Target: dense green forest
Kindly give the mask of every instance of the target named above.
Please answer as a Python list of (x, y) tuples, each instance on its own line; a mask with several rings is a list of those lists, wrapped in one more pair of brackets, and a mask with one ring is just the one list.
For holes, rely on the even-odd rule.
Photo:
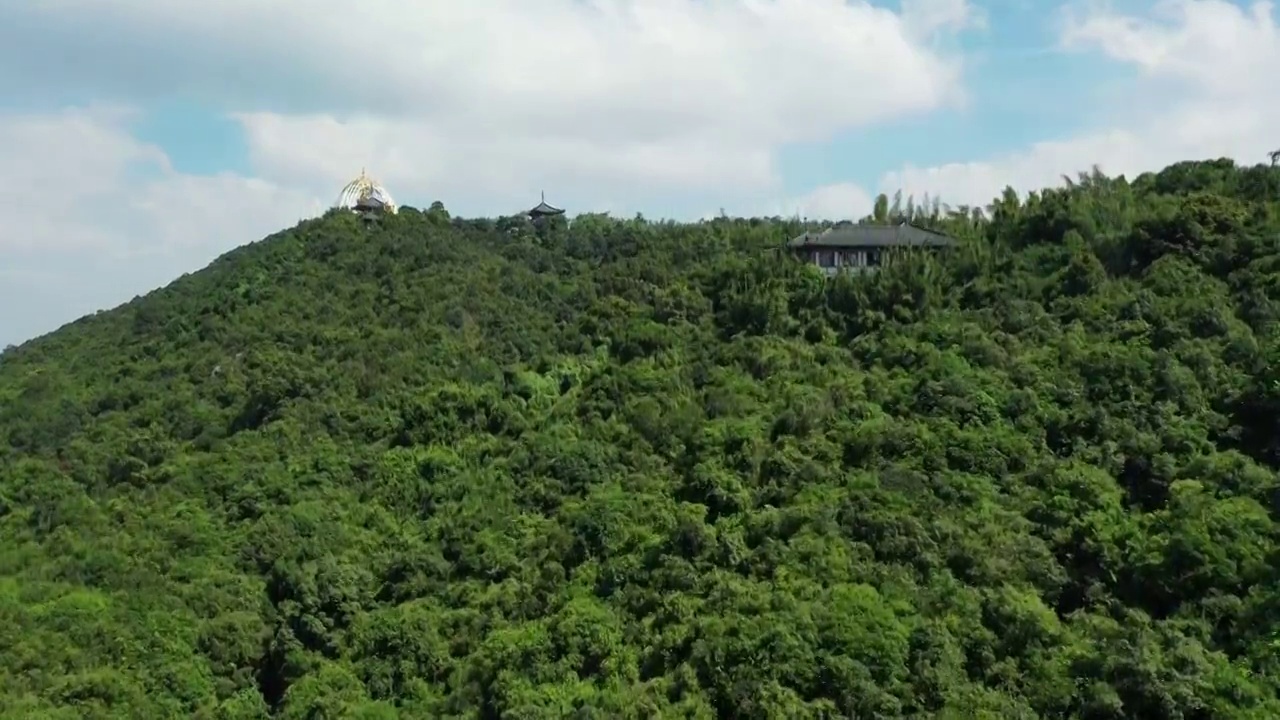
[(912, 221), (957, 237), (953, 251), (904, 257), (876, 274), (830, 280), (777, 250), (802, 228), (795, 220), (721, 218), (687, 225), (589, 215), (534, 228), (525, 219), (452, 219), (444, 208), (407, 209), (372, 226), (336, 211), (234, 251), (163, 289), (0, 354), (0, 716), (7, 718), (1007, 718), (1280, 719), (1280, 167), (1187, 161), (1131, 180), (1092, 173), (1023, 198), (1009, 190), (986, 209), (881, 201), (871, 222)]

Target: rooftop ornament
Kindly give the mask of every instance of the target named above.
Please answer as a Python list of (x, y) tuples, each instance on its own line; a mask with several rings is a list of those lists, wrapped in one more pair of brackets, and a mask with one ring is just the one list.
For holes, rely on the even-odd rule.
[(346, 209), (361, 213), (377, 212), (396, 213), (398, 209), (395, 202), (387, 189), (370, 176), (362, 169), (360, 175), (344, 187), (335, 205), (336, 208)]

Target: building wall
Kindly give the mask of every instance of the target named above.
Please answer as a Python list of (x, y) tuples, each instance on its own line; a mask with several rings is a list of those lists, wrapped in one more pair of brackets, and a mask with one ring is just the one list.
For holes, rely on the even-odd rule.
[(817, 266), (830, 275), (841, 271), (862, 272), (872, 270), (880, 265), (884, 257), (883, 253), (880, 249), (872, 248), (816, 248), (807, 250), (807, 256), (801, 255), (808, 262)]

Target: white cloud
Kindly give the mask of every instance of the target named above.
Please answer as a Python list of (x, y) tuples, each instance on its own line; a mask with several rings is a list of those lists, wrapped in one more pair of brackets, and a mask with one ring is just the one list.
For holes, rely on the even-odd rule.
[(706, 208), (696, 216), (700, 219), (707, 220), (726, 215), (733, 217), (766, 217), (801, 218), (815, 220), (857, 219), (871, 213), (875, 200), (857, 183), (843, 182), (820, 186), (797, 196), (780, 199), (774, 198), (728, 204), (715, 209)]
[[(188, 0), (60, 0), (17, 9), (17, 13), (94, 30), (95, 51), (142, 45), (169, 62), (150, 67), (151, 74), (172, 72), (176, 91), (182, 69), (206, 64), (211, 53), (228, 64), (251, 63), (259, 70), (247, 77), (211, 73), (185, 80), (215, 94), (243, 93), (215, 85), (260, 86), (258, 101), (272, 102), (282, 76), (322, 94), (325, 108), (343, 117), (355, 110), (375, 116), (413, 115), (453, 132), (519, 127), (523, 133), (604, 141), (655, 141), (691, 126), (743, 139), (816, 138), (848, 124), (859, 124), (932, 108), (953, 97), (961, 66), (923, 46), (936, 30), (963, 27), (970, 11), (964, 0), (907, 0), (909, 22), (887, 10), (844, 0), (505, 0), (397, 2), (393, 0), (368, 0), (357, 8), (336, 0), (266, 3), (249, 0), (193, 3)], [(42, 53), (51, 56), (67, 49), (51, 47)]]
[(7, 220), (0, 236), (0, 345), (16, 342), (50, 330), (81, 315), (118, 304), (200, 266), (229, 249), (321, 210), (324, 206), (301, 194), (261, 181), (232, 176), (194, 177), (175, 172), (161, 149), (138, 142), (128, 131), (135, 112), (110, 106), (42, 115), (0, 116), (0, 211)]
[(964, 0), (901, 0), (902, 16), (905, 24), (917, 37), (928, 39), (941, 29), (961, 30), (973, 27), (984, 27), (986, 23), (985, 12), (971, 6)]
[(986, 205), (1008, 184), (1021, 192), (1061, 183), (1062, 175), (1073, 176), (1097, 163), (1105, 173), (1133, 176), (1185, 159), (1231, 157), (1246, 163), (1266, 161), (1266, 153), (1280, 146), (1280, 94), (1271, 89), (1280, 73), (1280, 31), (1273, 16), (1271, 3), (1257, 2), (1246, 8), (1223, 0), (1160, 0), (1147, 15), (1123, 15), (1097, 5), (1065, 15), (1061, 40), (1066, 48), (1081, 51), (1098, 51), (1115, 60), (1135, 66), (1141, 71), (1120, 124), (1112, 129), (1064, 139), (1040, 142), (1023, 151), (981, 161), (922, 168), (907, 166), (882, 178), (881, 190), (935, 195), (952, 204)]
[(567, 196), (596, 210), (608, 196), (622, 195), (629, 188), (632, 197), (712, 188), (728, 194), (770, 187), (773, 177), (771, 148), (746, 145), (737, 148), (716, 140), (674, 136), (646, 142), (622, 141), (601, 144), (582, 137), (529, 137), (516, 127), (490, 135), (477, 132), (451, 134), (428, 121), (363, 118), (340, 121), (328, 116), (292, 117), (269, 113), (239, 115), (247, 134), (255, 173), (292, 185), (304, 184), (317, 192), (341, 186), (360, 166), (367, 166), (399, 197), (413, 205), (440, 198), (452, 209), (468, 214), (524, 208), (543, 187), (562, 200)]
[(852, 183), (840, 183), (820, 187), (798, 198), (790, 203), (793, 209), (784, 215), (799, 213), (801, 217), (809, 219), (855, 220), (867, 215), (873, 210), (874, 200), (867, 191)]
[[(137, 86), (217, 95), (245, 110), (239, 117), (248, 131), (256, 174), (284, 184), (331, 188), (365, 164), (410, 202), (441, 198), (451, 207), (475, 211), (479, 202), (524, 202), (540, 186), (555, 187), (557, 196), (587, 207), (619, 195), (636, 199), (637, 207), (696, 190), (706, 204), (778, 192), (774, 152), (784, 143), (821, 140), (842, 131), (961, 101), (962, 60), (934, 43), (939, 35), (972, 26), (975, 17), (966, 0), (906, 0), (902, 14), (847, 0), (435, 0), (412, 3), (368, 0), (357, 7), (332, 0), (298, 2), (138, 0), (59, 0), (18, 9), (26, 23), (53, 24), (84, 53), (110, 59), (130, 48), (147, 47), (156, 62), (136, 73)], [(33, 63), (54, 68), (71, 65), (61, 48), (29, 47)], [(406, 188), (422, 188), (425, 198), (409, 198)], [(286, 112), (282, 101), (306, 111)]]

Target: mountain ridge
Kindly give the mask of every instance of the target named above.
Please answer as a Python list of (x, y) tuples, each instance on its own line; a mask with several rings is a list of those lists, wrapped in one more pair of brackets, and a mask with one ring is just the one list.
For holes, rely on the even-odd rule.
[(387, 215), (373, 228), (339, 211), (266, 237), (117, 309), (84, 318), (0, 355), (0, 713), (0, 717), (407, 718), (430, 717), (1272, 717), (1280, 714), (1280, 574), (1280, 448), (1275, 419), (1280, 408), (1280, 170), (1220, 160), (1179, 164), (1129, 181), (1093, 172), (1022, 199), (1009, 192), (981, 212), (880, 203), (880, 221), (914, 220), (960, 239), (954, 253), (914, 255), (871, 276), (834, 278), (770, 252), (802, 230), (794, 220), (725, 218), (686, 224), (587, 215), (537, 228), (521, 219), (452, 219), (442, 206)]

